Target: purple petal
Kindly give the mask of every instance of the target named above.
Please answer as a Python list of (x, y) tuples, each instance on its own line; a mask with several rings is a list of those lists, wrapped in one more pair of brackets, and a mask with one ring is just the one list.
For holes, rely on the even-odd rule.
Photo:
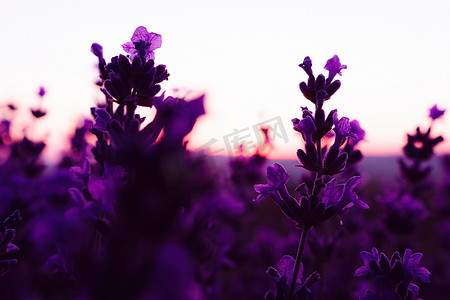
[(414, 268), (414, 276), (418, 278), (423, 282), (429, 283), (430, 281), (430, 276), (431, 274), (429, 270), (424, 267), (416, 267), (418, 268)]
[(142, 26), (140, 26), (136, 28), (131, 39), (132, 42), (139, 42), (140, 40), (144, 41), (149, 42), (148, 39), (149, 32), (147, 31), (146, 27)]
[(429, 116), (432, 120), (433, 120), (437, 119), (443, 116), (445, 112), (445, 109), (443, 110), (438, 109), (437, 105), (435, 105), (430, 109)]
[(158, 34), (151, 32), (153, 33), (149, 33), (147, 42), (151, 43), (149, 50), (152, 51), (161, 47), (162, 43), (162, 36)]
[(335, 125), (334, 131), (338, 134), (344, 136), (352, 137), (352, 138), (356, 139), (359, 137), (353, 132), (351, 132), (351, 128), (349, 120), (347, 117), (342, 117)]
[(362, 266), (360, 267), (355, 271), (354, 276), (357, 277), (361, 277), (367, 275), (369, 272), (368, 268), (366, 266)]
[(105, 109), (101, 108), (97, 108), (95, 111), (96, 116), (95, 120), (95, 124), (92, 127), (96, 129), (105, 132), (107, 131), (107, 125), (111, 119), (111, 117), (110, 115)]
[(46, 91), (44, 87), (40, 86), (38, 91), (38, 95), (41, 97), (43, 97), (45, 95)]
[(342, 184), (336, 185), (336, 180), (334, 177), (332, 180), (327, 183), (324, 190), (323, 191), (324, 194), (322, 202), (328, 207), (333, 205), (337, 203), (341, 198), (343, 194), (345, 185)]
[(146, 55), (145, 56), (146, 60), (152, 60), (150, 59), (154, 60), (155, 59), (155, 55), (153, 51), (147, 51)]
[(256, 184), (254, 187), (255, 191), (258, 193), (262, 194), (266, 194), (274, 189), (273, 187), (267, 184)]
[(3, 249), (4, 253), (6, 253), (18, 251), (20, 250), (18, 246), (14, 244), (10, 243)]
[(378, 248), (373, 247), (372, 250), (373, 256), (377, 258), (375, 259), (379, 259), (380, 255), (379, 257), (379, 253), (377, 249)]
[(256, 199), (252, 200), (255, 202), (257, 202), (261, 201), (261, 200), (266, 198), (270, 196), (267, 194), (259, 194)]
[[(419, 291), (419, 287), (416, 285), (412, 283), (410, 283), (408, 287), (408, 291), (409, 290), (411, 291), (413, 295), (413, 299), (417, 299), (414, 297), (418, 297)], [(417, 300), (419, 300), (418, 298)]]
[(403, 265), (405, 266), (409, 266), (409, 261), (412, 254), (412, 250), (410, 249), (406, 249), (404, 253), (403, 260)]
[[(347, 69), (347, 66), (345, 65), (341, 65), (339, 58), (337, 55), (335, 55), (330, 59), (328, 60), (324, 68), (330, 72), (332, 74), (338, 74), (341, 76), (342, 76), (341, 71), (343, 69)], [(332, 77), (334, 77), (333, 75)]]
[(304, 140), (308, 143), (313, 143), (312, 136), (314, 132), (316, 132), (317, 129), (313, 120), (308, 114), (306, 117), (301, 120), (297, 121), (299, 119), (293, 119), (294, 125), (294, 130), (295, 130), (301, 133)]
[(135, 44), (134, 46), (133, 42), (128, 42), (122, 45), (122, 46), (125, 52), (130, 53), (134, 50), (135, 52)]
[(369, 207), (367, 204), (360, 200), (354, 191), (355, 186), (360, 182), (360, 178), (359, 176), (355, 176), (351, 178), (345, 183), (345, 190), (343, 198), (346, 198), (345, 201), (350, 201), (356, 205), (360, 206), (363, 209), (368, 209)]
[(359, 122), (357, 120), (353, 120), (350, 122), (351, 132), (353, 133), (357, 136), (357, 140), (359, 141), (364, 140), (365, 136), (365, 132), (360, 126)]
[(362, 251), (360, 254), (360, 255), (363, 260), (365, 265), (368, 266), (370, 261), (373, 260), (378, 261), (380, 258), (378, 251), (374, 246), (372, 249), (372, 253), (370, 253), (366, 251)]
[(100, 58), (103, 57), (103, 51), (102, 46), (96, 43), (93, 43), (91, 46), (91, 52), (96, 56)]
[(412, 268), (413, 267), (419, 264), (421, 259), (423, 255), (422, 253), (413, 253), (415, 254), (411, 255), (409, 264)]
[(286, 184), (289, 179), (289, 175), (281, 165), (277, 163), (275, 163), (273, 167), (269, 166), (267, 169), (267, 180), (268, 184), (276, 188), (278, 188)]

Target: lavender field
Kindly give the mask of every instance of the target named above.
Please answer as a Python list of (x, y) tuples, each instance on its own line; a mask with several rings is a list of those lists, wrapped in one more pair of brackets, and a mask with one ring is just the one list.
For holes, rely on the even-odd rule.
[[(207, 113), (204, 95), (190, 99), (166, 95), (164, 86), (171, 72), (157, 58), (163, 38), (141, 26), (136, 28), (130, 40), (122, 44), (123, 51), (110, 59), (105, 58), (101, 44), (93, 43), (90, 50), (98, 60), (98, 80), (94, 83), (104, 97), (90, 112), (90, 117), (71, 134), (71, 146), (57, 163), (50, 163), (41, 157), (47, 142), (26, 134), (12, 134), (11, 129), (17, 120), (17, 103), (2, 104), (0, 127), (0, 299), (59, 300), (191, 299), (344, 300), (446, 300), (450, 294), (450, 154), (435, 154), (444, 137), (432, 128), (446, 116), (446, 109), (435, 105), (423, 114), (429, 118), (417, 121), (418, 127), (405, 132), (406, 140), (401, 156), (379, 157), (365, 156), (359, 147), (365, 139), (364, 120), (352, 120), (342, 115), (340, 103), (333, 103), (333, 96), (338, 93), (348, 68), (337, 57), (299, 57), (300, 78), (297, 102), (299, 108), (292, 117), (290, 130), (297, 132), (298, 150), (285, 160), (275, 159), (277, 148), (272, 146), (273, 128), (260, 126), (260, 146), (247, 156), (242, 143), (236, 156), (214, 156), (206, 150), (190, 149), (189, 139), (199, 119)], [(29, 111), (35, 123), (47, 117), (47, 110), (39, 106)], [(47, 92), (45, 86), (38, 88), (38, 97), (44, 102)], [(324, 102), (333, 109), (325, 111)]]

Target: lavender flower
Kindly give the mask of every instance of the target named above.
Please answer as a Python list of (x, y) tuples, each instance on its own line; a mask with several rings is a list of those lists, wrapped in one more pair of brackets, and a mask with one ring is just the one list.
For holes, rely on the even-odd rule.
[(309, 75), (307, 76), (313, 77), (312, 64), (312, 62), (309, 56), (307, 56), (306, 58), (305, 56), (303, 63), (299, 64), (299, 66)]
[(43, 97), (46, 93), (46, 91), (44, 87), (42, 86), (40, 86), (38, 91), (38, 95), (41, 97)]
[(148, 60), (154, 60), (155, 56), (153, 51), (161, 47), (162, 41), (161, 35), (152, 32), (148, 32), (144, 26), (139, 26), (134, 32), (130, 42), (128, 42), (122, 45), (124, 51), (130, 54), (130, 58), (133, 60), (135, 56), (139, 56)]
[(365, 132), (361, 127), (358, 121), (356, 120), (352, 120), (350, 123), (350, 128), (351, 126), (350, 132), (352, 132), (356, 137), (352, 138), (354, 139), (349, 139), (349, 141), (352, 141), (352, 144), (355, 145), (360, 141), (364, 140), (366, 132), (365, 134)]
[(352, 128), (351, 123), (347, 117), (343, 117), (339, 120), (336, 112), (333, 116), (334, 125), (335, 125), (333, 130), (335, 133), (335, 141), (333, 146), (339, 148), (343, 145), (344, 141), (344, 139), (349, 137), (358, 140), (358, 134), (364, 138), (364, 134), (360, 131), (362, 129), (357, 127), (355, 123)]
[(108, 130), (108, 125), (112, 118), (110, 114), (103, 108), (96, 108), (95, 111), (95, 122), (93, 126), (93, 128), (100, 131), (105, 132)]
[(255, 185), (255, 191), (259, 193), (259, 194), (255, 201), (258, 201), (262, 199), (267, 197), (271, 197), (287, 216), (294, 220), (298, 221), (300, 218), (300, 207), (297, 201), (287, 193), (286, 184), (289, 179), (289, 176), (283, 167), (279, 164), (275, 163), (273, 167), (270, 165), (267, 169), (267, 180), (268, 184), (259, 184)]
[(338, 73), (341, 77), (342, 75), (341, 70), (343, 69), (347, 69), (347, 66), (345, 65), (341, 65), (339, 57), (336, 55), (335, 55), (330, 59), (328, 60), (324, 68), (329, 71), (329, 75), (327, 79), (327, 82), (331, 82)]
[(297, 119), (293, 119), (292, 121), (294, 125), (294, 130), (300, 132), (307, 145), (312, 145), (313, 143), (313, 135), (317, 130), (316, 126), (311, 115), (308, 115), (301, 120)]
[[(296, 189), (300, 194), (300, 198), (296, 199), (289, 194), (286, 187), (289, 176), (281, 165), (277, 164), (267, 167), (267, 184), (255, 185), (255, 191), (259, 193), (257, 200), (270, 196), (286, 215), (296, 222), (296, 226), (302, 230), (293, 273), (295, 278), (299, 270), (308, 232), (311, 228), (319, 225), (339, 213), (348, 206), (357, 205), (366, 210), (369, 206), (359, 199), (354, 190), (359, 181), (359, 176), (352, 177), (343, 184), (337, 185), (334, 180), (327, 177), (344, 171), (348, 154), (340, 149), (348, 138), (358, 139), (364, 137), (364, 133), (356, 122), (352, 126), (348, 118), (337, 119), (337, 110), (330, 111), (327, 117), (322, 107), (324, 102), (329, 99), (340, 87), (339, 80), (333, 81), (336, 74), (341, 74), (341, 70), (347, 67), (340, 64), (339, 57), (335, 56), (327, 62), (325, 67), (329, 72), (328, 78), (321, 74), (315, 77), (312, 71), (312, 63), (310, 58), (306, 57), (300, 66), (308, 75), (307, 83), (302, 81), (299, 86), (303, 95), (315, 105), (315, 113), (311, 112), (307, 107), (302, 107), (302, 119), (294, 118), (292, 122), (296, 131), (300, 132), (305, 143), (305, 150), (298, 148), (297, 155), (300, 162), (299, 166), (311, 171), (314, 178), (309, 185), (302, 183)], [(322, 146), (322, 139), (332, 128), (335, 133), (335, 141), (329, 150)], [(289, 285), (289, 290), (286, 295), (287, 299), (294, 299), (295, 284), (293, 279)], [(277, 281), (278, 292), (277, 297), (284, 300), (279, 291), (281, 282)]]
[(446, 110), (445, 109), (441, 110), (436, 106), (438, 105), (434, 105), (430, 110), (429, 112), (429, 116), (433, 121), (442, 117), (444, 114)]

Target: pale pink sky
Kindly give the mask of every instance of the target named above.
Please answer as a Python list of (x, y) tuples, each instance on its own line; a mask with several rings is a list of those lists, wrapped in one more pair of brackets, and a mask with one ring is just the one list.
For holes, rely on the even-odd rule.
[[(325, 106), (326, 111), (337, 108), (340, 116), (358, 119), (367, 133), (367, 140), (360, 145), (365, 154), (399, 154), (408, 133), (414, 133), (415, 126), (428, 126), (428, 109), (435, 104), (442, 108), (450, 109), (450, 65), (449, 6), (446, 1), (330, 1), (258, 1), (254, 0), (218, 1), (195, 0), (191, 1), (69, 1), (44, 0), (38, 1), (5, 1), (0, 12), (0, 104), (16, 100), (24, 109), (37, 104), (36, 90), (42, 83), (48, 90), (44, 106), (49, 109), (48, 117), (28, 132), (38, 132), (41, 137), (48, 135), (53, 147), (63, 147), (67, 144), (61, 141), (66, 131), (73, 128), (100, 96), (93, 83), (96, 77), (95, 58), (89, 51), (92, 42), (103, 44), (106, 58), (123, 53), (120, 45), (128, 41), (136, 27), (142, 25), (163, 36), (162, 48), (155, 51), (157, 63), (166, 64), (171, 77), (162, 87), (168, 90), (179, 88), (197, 93), (206, 92), (207, 115), (198, 122), (192, 140), (192, 147), (197, 148), (217, 138), (216, 149), (224, 147), (223, 138), (235, 130), (243, 130), (261, 122), (280, 117), (289, 136), (287, 144), (283, 139), (276, 141), (272, 156), (295, 158), (295, 150), (301, 146), (301, 139), (292, 132), (290, 119), (300, 116), (300, 106), (313, 107), (300, 93), (297, 85), (307, 77), (298, 65), (306, 55), (312, 57), (315, 74), (326, 71), (322, 69), (328, 58), (338, 53), (342, 63), (348, 65), (341, 78), (342, 87)], [(447, 140), (438, 146), (438, 152), (450, 152), (450, 116), (436, 123), (433, 133), (443, 135)]]

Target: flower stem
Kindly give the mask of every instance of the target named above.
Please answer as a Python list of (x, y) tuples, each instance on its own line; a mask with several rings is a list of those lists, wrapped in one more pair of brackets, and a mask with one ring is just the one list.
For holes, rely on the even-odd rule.
[(310, 228), (309, 226), (303, 226), (302, 228), (301, 235), (297, 252), (296, 257), (296, 259), (292, 278), (287, 299), (293, 299), (294, 290), (298, 275), (300, 265), (302, 258), (303, 253), (306, 242), (307, 235)]

